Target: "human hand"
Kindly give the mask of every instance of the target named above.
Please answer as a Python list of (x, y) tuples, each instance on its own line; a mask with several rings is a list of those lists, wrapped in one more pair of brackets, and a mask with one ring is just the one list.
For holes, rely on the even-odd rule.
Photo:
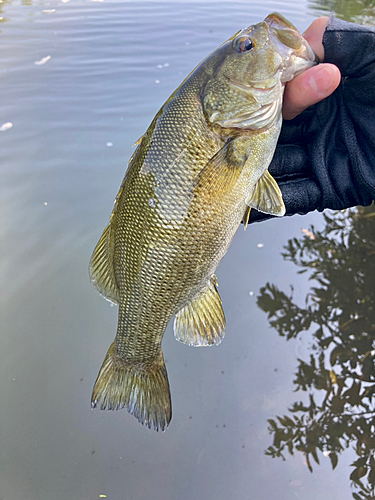
[(287, 84), (285, 90), (283, 104), (283, 118), (287, 120), (293, 119), (301, 112), (332, 94), (339, 84), (341, 79), (341, 75), (337, 66), (328, 63), (324, 64), (324, 47), (322, 42), (324, 33), (328, 23), (329, 17), (322, 17), (315, 20), (308, 28), (303, 35), (308, 42), (322, 63), (313, 67), (299, 75)]
[[(269, 171), (280, 187), (286, 208), (286, 215), (305, 214), (311, 211), (329, 208), (337, 210), (359, 205), (369, 205), (375, 198), (375, 28), (345, 22), (332, 17), (315, 20), (304, 35), (324, 63), (308, 70), (287, 84), (283, 114), (285, 118), (283, 125), (279, 140)], [(271, 217), (252, 209), (250, 222)], [(315, 78), (316, 88), (312, 83), (312, 78), (319, 75), (323, 79)]]

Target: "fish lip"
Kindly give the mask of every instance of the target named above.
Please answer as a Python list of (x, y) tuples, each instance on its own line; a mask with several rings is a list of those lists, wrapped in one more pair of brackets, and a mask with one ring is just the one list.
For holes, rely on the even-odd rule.
[(298, 29), (287, 19), (279, 13), (277, 12), (271, 12), (264, 20), (264, 22), (270, 27), (275, 23), (282, 28), (290, 29), (298, 31)]

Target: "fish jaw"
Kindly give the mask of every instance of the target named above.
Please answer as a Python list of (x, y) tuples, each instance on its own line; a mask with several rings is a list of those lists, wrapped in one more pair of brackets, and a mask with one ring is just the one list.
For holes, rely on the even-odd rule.
[(271, 13), (264, 21), (268, 26), (269, 30), (270, 42), (276, 51), (280, 53), (283, 59), (283, 64), (281, 82), (286, 83), (309, 68), (320, 62), (315, 53), (308, 43), (299, 32), (297, 28), (279, 13)]

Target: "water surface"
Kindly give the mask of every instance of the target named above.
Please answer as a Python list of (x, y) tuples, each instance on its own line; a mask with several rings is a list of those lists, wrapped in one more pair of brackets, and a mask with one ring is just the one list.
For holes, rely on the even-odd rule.
[(0, 263), (2, 328), (0, 356), (0, 396), (0, 498), (41, 500), (89, 500), (104, 495), (109, 499), (215, 499), (219, 500), (350, 498), (350, 463), (359, 457), (350, 449), (343, 453), (333, 474), (330, 457), (319, 454), (321, 464), (311, 474), (303, 453), (275, 460), (264, 453), (273, 442), (268, 420), (284, 415), (296, 400), (293, 381), (299, 358), (309, 359), (313, 329), (288, 344), (270, 325), (265, 314), (256, 303), (261, 288), (270, 283), (287, 292), (292, 285), (296, 302), (302, 307), (311, 285), (306, 274), (298, 274), (295, 264), (280, 255), (289, 239), (304, 237), (300, 230), (314, 224), (318, 231), (326, 226), (320, 213), (252, 225), (245, 233), (241, 227), (217, 274), (227, 320), (227, 338), (218, 348), (192, 349), (175, 342), (170, 324), (163, 343), (172, 393), (173, 421), (166, 433), (150, 432), (125, 411), (111, 412), (91, 411), (90, 404), (92, 385), (116, 329), (117, 309), (104, 300), (89, 282), (87, 269), (90, 255), (106, 223), (135, 141), (141, 136), (164, 101), (201, 59), (240, 28), (263, 19), (270, 11), (279, 10), (303, 31), (322, 7), (299, 1), (235, 2), (100, 2), (80, 1), (6, 2), (0, 3), (0, 125), (11, 122), (13, 126), (0, 133), (0, 230), (1, 234)]

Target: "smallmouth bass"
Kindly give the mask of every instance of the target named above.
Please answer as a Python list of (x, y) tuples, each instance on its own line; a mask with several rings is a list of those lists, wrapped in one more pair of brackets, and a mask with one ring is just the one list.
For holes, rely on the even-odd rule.
[(280, 14), (274, 13), (261, 22), (238, 32), (202, 61), (169, 98), (159, 111), (146, 132), (138, 142), (119, 192), (108, 224), (94, 251), (90, 264), (90, 276), (96, 287), (107, 299), (120, 305), (117, 334), (106, 356), (93, 389), (92, 406), (112, 410), (125, 408), (143, 424), (157, 430), (165, 430), (170, 422), (172, 413), (169, 385), (161, 347), (163, 335), (170, 319), (175, 315), (174, 334), (176, 339), (190, 346), (218, 345), (224, 337), (225, 318), (217, 286), (215, 271), (226, 252), (241, 222), (246, 228), (251, 208), (279, 216), (284, 215), (285, 209), (280, 190), (268, 170), (280, 132), (282, 99), (285, 83), (315, 63), (315, 55), (296, 28)]

